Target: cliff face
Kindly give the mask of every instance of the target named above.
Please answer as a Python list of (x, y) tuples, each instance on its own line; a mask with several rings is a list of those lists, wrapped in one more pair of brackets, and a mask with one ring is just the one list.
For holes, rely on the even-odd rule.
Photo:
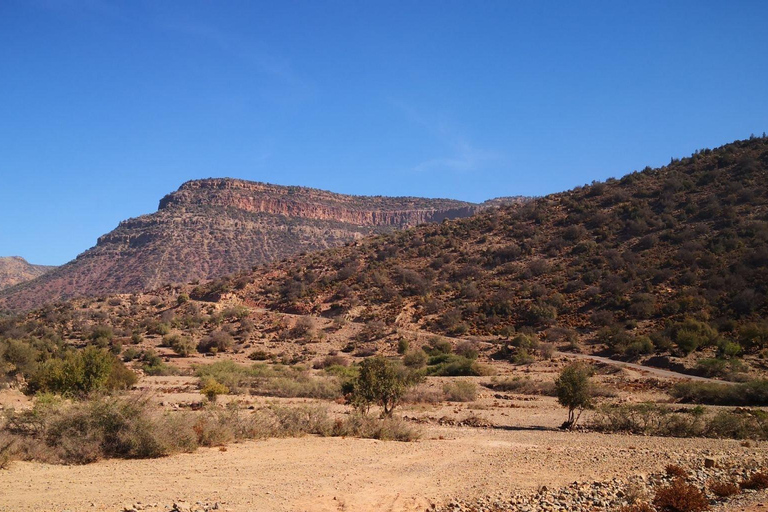
[(40, 278), (0, 292), (0, 309), (20, 310), (71, 297), (133, 292), (167, 284), (214, 278), (301, 253), (338, 246), (365, 236), (442, 220), (469, 216), (487, 206), (451, 200), (405, 197), (353, 196), (300, 187), (287, 187), (230, 179), (208, 179), (188, 182), (162, 199), (157, 212), (121, 222), (115, 230), (100, 237), (96, 245), (65, 265)]
[(481, 209), (480, 205), (451, 200), (414, 198), (408, 197), (398, 198), (375, 196), (350, 196), (302, 187), (284, 187), (240, 180), (220, 179), (209, 179), (187, 182), (177, 191), (164, 197), (160, 202), (159, 210), (207, 205), (211, 207), (233, 208), (251, 213), (264, 213), (296, 218), (332, 221), (368, 227), (391, 227), (402, 228), (429, 222), (437, 222), (447, 219), (469, 216)]
[(35, 278), (49, 271), (55, 267), (31, 264), (22, 258), (17, 256), (10, 257), (0, 257), (0, 290)]

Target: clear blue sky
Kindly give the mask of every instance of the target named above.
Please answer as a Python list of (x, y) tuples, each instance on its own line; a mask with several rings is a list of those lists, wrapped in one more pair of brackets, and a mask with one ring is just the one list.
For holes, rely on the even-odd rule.
[(159, 199), (188, 179), (223, 176), (321, 188), (346, 193), (448, 197), (474, 201), (505, 195), (541, 195), (627, 172), (768, 130), (768, 1), (722, 1), (562, 2), (530, 1), (318, 1), (296, 2), (210, 1), (0, 0), (0, 255), (20, 255), (35, 263), (60, 264), (78, 255), (125, 218), (155, 211)]

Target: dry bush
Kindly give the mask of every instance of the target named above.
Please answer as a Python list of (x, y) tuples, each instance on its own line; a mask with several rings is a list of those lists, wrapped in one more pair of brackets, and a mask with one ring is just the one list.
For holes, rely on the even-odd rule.
[(641, 503), (636, 503), (622, 507), (617, 512), (656, 512), (656, 509), (647, 503), (643, 502), (639, 502)]
[(747, 479), (743, 481), (739, 484), (741, 488), (746, 489), (759, 490), (768, 489), (768, 472), (762, 471), (754, 473)]
[(665, 469), (668, 476), (675, 478), (679, 478), (688, 479), (688, 472), (682, 467), (678, 465), (674, 464), (668, 464)]
[(421, 403), (424, 404), (435, 404), (443, 402), (445, 398), (445, 394), (434, 388), (424, 385), (420, 385), (409, 390), (403, 397), (403, 402), (413, 404)]
[(201, 446), (218, 446), (247, 439), (275, 437), (296, 437), (308, 434), (327, 436), (350, 436), (388, 440), (409, 441), (419, 438), (419, 431), (402, 419), (353, 414), (343, 419), (334, 420), (324, 406), (268, 407), (249, 413), (238, 410), (238, 404), (233, 402), (224, 407), (211, 406), (199, 412), (168, 413), (154, 407), (146, 397), (104, 397), (84, 402), (70, 403), (44, 396), (31, 410), (8, 414), (7, 423), (0, 432), (0, 461), (3, 468), (10, 460), (12, 450), (18, 458), (52, 463), (83, 464), (106, 458), (156, 458), (180, 452), (190, 452)]
[(696, 487), (679, 478), (673, 481), (669, 486), (662, 487), (657, 490), (653, 500), (653, 504), (659, 512), (702, 512), (709, 509), (709, 503), (703, 492)]
[(13, 457), (14, 453), (14, 447), (15, 441), (12, 437), (7, 434), (0, 432), (0, 469), (6, 469), (9, 465)]
[(477, 397), (477, 387), (475, 383), (463, 380), (446, 383), (443, 387), (443, 389), (446, 399), (451, 402), (469, 402), (474, 401)]
[(740, 493), (740, 487), (733, 482), (729, 481), (723, 481), (711, 480), (708, 484), (709, 490), (716, 496), (722, 498), (726, 498)]
[(529, 395), (556, 396), (554, 382), (550, 381), (537, 381), (529, 378), (513, 377), (515, 378), (500, 379), (492, 378), (491, 383), (485, 386), (495, 391), (503, 391)]
[(334, 435), (351, 436), (371, 439), (401, 441), (401, 442), (414, 441), (420, 438), (421, 434), (419, 430), (401, 418), (391, 417), (385, 417), (381, 418), (360, 414), (353, 414), (343, 421), (337, 421), (334, 430)]

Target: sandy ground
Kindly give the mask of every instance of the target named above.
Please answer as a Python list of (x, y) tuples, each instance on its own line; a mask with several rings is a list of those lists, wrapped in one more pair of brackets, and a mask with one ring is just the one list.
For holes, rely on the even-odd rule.
[(531, 429), (502, 429), (425, 426), (422, 441), (406, 443), (354, 439), (309, 437), (248, 442), (230, 446), (224, 451), (212, 448), (156, 460), (110, 460), (83, 466), (66, 466), (19, 462), (0, 474), (0, 511), (117, 510), (130, 503), (159, 504), (159, 511), (176, 500), (218, 502), (225, 511), (315, 511), (368, 510), (417, 511), (456, 497), (495, 495), (547, 485), (551, 488), (577, 481), (600, 480), (660, 470), (682, 452), (695, 459), (724, 452), (768, 455), (768, 444), (744, 449), (735, 441), (679, 439), (559, 432)]

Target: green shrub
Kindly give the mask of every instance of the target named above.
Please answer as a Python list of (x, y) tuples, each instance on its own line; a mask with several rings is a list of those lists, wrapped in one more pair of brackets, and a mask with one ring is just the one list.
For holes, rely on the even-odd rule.
[(460, 356), (451, 354), (442, 354), (438, 356), (434, 356), (429, 359), (429, 366), (427, 370), (428, 375), (441, 376), (477, 376), (481, 375), (485, 372), (484, 368), (477, 363), (477, 361)]
[(229, 393), (229, 389), (224, 385), (216, 381), (215, 379), (209, 377), (204, 380), (201, 383), (200, 391), (209, 401), (213, 402), (217, 400), (218, 395), (225, 394)]
[(89, 346), (82, 350), (71, 350), (63, 358), (51, 359), (41, 364), (29, 381), (29, 392), (48, 392), (79, 396), (102, 390), (126, 389), (135, 383), (137, 379), (134, 373), (124, 366), (121, 361), (108, 351), (93, 346)]
[(172, 334), (164, 337), (163, 341), (165, 345), (170, 347), (174, 352), (183, 357), (188, 357), (195, 348), (194, 342), (188, 337), (177, 334)]
[(145, 350), (139, 358), (142, 370), (148, 375), (153, 376), (159, 376), (174, 375), (178, 374), (178, 370), (176, 368), (165, 363), (161, 357), (152, 349)]

